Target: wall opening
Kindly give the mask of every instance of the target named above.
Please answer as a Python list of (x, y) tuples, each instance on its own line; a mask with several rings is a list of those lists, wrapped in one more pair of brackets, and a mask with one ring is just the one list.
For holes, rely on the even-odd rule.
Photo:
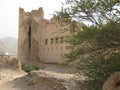
[(48, 39), (45, 39), (45, 44), (48, 44)]
[(29, 48), (31, 48), (31, 25), (29, 25), (28, 37), (29, 41)]
[(64, 37), (60, 37), (60, 43), (63, 43), (64, 41)]
[(58, 38), (55, 38), (55, 43), (58, 43)]
[(51, 44), (53, 44), (53, 38), (51, 38)]

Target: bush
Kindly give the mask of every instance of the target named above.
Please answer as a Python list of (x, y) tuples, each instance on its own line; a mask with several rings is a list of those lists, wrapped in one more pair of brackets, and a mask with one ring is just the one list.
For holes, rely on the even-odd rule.
[(40, 68), (36, 66), (23, 66), (22, 68), (25, 72), (29, 72), (35, 70), (39, 70)]
[(97, 60), (93, 60), (92, 62), (88, 62), (84, 60), (79, 63), (81, 65), (77, 68), (80, 70), (80, 74), (81, 72), (84, 76), (88, 77), (86, 83), (85, 83), (88, 89), (89, 90), (102, 90), (102, 87), (104, 83), (107, 79), (109, 77), (114, 73), (120, 71), (120, 54), (116, 53), (118, 54), (114, 54), (114, 55), (109, 57), (108, 59), (104, 59), (104, 57), (102, 57)]

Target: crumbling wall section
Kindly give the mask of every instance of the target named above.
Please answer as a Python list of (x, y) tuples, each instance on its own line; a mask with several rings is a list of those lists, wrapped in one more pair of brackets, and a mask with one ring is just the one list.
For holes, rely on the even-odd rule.
[(40, 44), (39, 45), (40, 50), (39, 57), (40, 55), (40, 60), (41, 62), (50, 63), (61, 63), (65, 62), (64, 54), (69, 52), (68, 47), (67, 49), (65, 48), (69, 46), (69, 44), (65, 42), (65, 41), (68, 35), (69, 37), (70, 33), (69, 31), (64, 31), (64, 28), (67, 26), (62, 26), (56, 19), (54, 16), (53, 18), (48, 21), (49, 20), (45, 20), (45, 19), (40, 21), (39, 24), (39, 28), (38, 26), (40, 35), (39, 40)]
[(29, 49), (29, 37), (28, 39), (29, 35), (29, 32), (28, 34), (29, 30), (29, 26), (30, 22), (29, 16), (30, 14), (24, 11), (25, 10), (20, 8), (19, 11), (19, 33), (18, 37), (19, 35), (18, 40), (18, 59), (22, 61), (20, 62), (24, 62), (29, 59), (29, 54), (30, 56)]
[[(33, 61), (37, 61), (35, 60), (39, 59), (38, 52), (39, 54), (39, 50), (38, 45), (39, 44), (37, 40), (39, 40), (37, 37), (36, 32), (37, 34), (37, 27), (38, 27), (37, 23), (34, 18), (33, 16), (34, 16), (37, 14), (33, 15), (33, 13), (26, 12), (22, 9), (20, 7), (19, 14), (20, 12), (19, 19), (19, 31), (18, 46), (18, 59), (22, 61), (22, 63), (27, 63)], [(44, 17), (42, 16), (38, 16), (42, 18)], [(31, 11), (34, 12), (36, 11)]]

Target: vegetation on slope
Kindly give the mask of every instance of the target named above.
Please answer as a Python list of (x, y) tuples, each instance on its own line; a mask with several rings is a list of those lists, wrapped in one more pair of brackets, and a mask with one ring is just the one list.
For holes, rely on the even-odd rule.
[(69, 23), (74, 20), (80, 21), (82, 20), (86, 22), (86, 21), (92, 24), (91, 26), (83, 26), (81, 31), (78, 27), (77, 29), (79, 30), (75, 30), (77, 26), (70, 24), (70, 29), (71, 27), (73, 31), (72, 33), (72, 37), (67, 40), (71, 45), (71, 49), (72, 49), (71, 53), (65, 55), (68, 59), (69, 57), (68, 63), (76, 63), (76, 65), (81, 76), (82, 75), (83, 75), (88, 78), (87, 79), (86, 83), (88, 90), (101, 90), (104, 82), (105, 82), (110, 75), (117, 71), (120, 71), (120, 36), (119, 38), (120, 32), (120, 26), (119, 28), (120, 22), (120, 1), (118, 0), (106, 0), (108, 1), (102, 0), (66, 0), (65, 7), (63, 7), (61, 11), (55, 13), (58, 18), (58, 20), (64, 23), (64, 22), (68, 22)]

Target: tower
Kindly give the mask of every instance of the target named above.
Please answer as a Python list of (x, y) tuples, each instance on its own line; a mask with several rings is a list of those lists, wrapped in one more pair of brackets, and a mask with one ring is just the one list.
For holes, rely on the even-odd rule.
[(18, 59), (20, 59), (22, 63), (24, 63), (32, 61), (37, 61), (35, 60), (39, 59), (39, 44), (38, 40), (39, 40), (36, 34), (38, 30), (38, 24), (39, 20), (44, 19), (44, 13), (42, 8), (40, 8), (36, 11), (37, 10), (32, 10), (31, 14), (30, 12), (25, 12), (24, 9), (20, 8), (19, 9), (19, 28), (18, 43)]

